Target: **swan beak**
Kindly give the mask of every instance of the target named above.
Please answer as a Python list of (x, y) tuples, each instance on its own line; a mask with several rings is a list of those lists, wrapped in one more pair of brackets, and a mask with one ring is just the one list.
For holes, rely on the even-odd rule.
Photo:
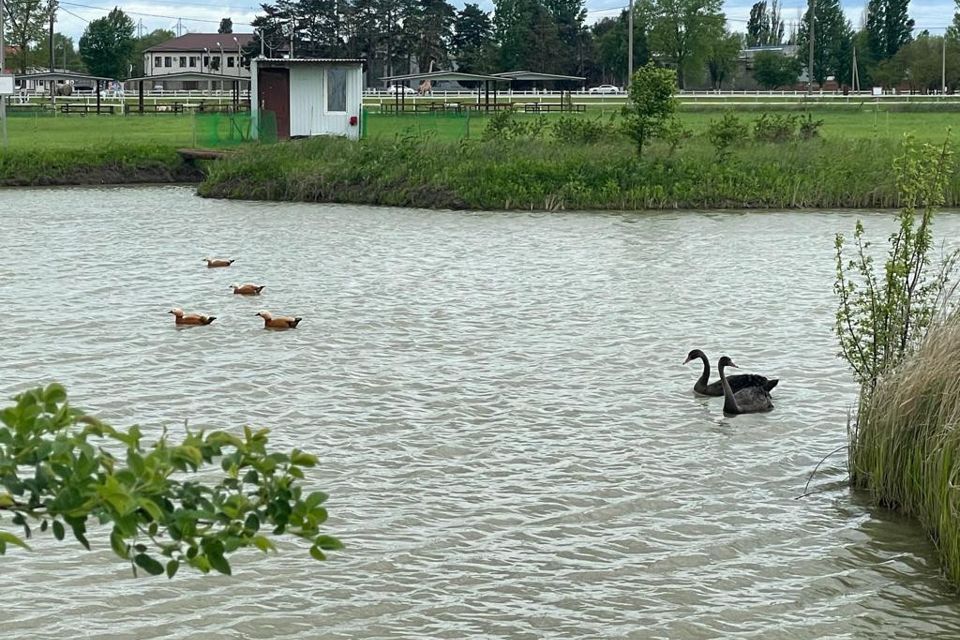
[(733, 368), (739, 368), (736, 364), (731, 361), (731, 362), (728, 363), (728, 367), (729, 366)]
[(690, 362), (691, 358), (688, 356), (684, 361), (683, 363), (684, 365)]

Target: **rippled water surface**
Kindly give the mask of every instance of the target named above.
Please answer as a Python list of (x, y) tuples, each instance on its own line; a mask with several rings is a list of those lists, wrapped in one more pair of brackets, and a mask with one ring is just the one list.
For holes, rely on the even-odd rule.
[[(133, 577), (100, 536), (92, 552), (36, 539), (34, 553), (13, 551), (0, 559), (0, 638), (198, 638), (922, 638), (960, 635), (960, 606), (940, 578), (932, 548), (915, 525), (873, 508), (846, 487), (843, 455), (828, 459), (811, 484), (814, 495), (795, 501), (818, 459), (844, 442), (846, 417), (855, 393), (832, 338), (832, 234), (853, 229), (850, 213), (594, 214), (471, 213), (201, 200), (189, 188), (0, 190), (0, 293), (5, 319), (0, 338), (0, 395), (53, 380), (66, 383), (76, 403), (120, 426), (139, 422), (152, 435), (165, 426), (268, 426), (278, 447), (305, 446), (323, 458), (307, 483), (331, 492), (329, 529), (349, 546), (321, 565), (291, 542), (274, 558), (248, 552), (235, 559), (233, 578), (181, 572), (175, 579)], [(680, 363), (694, 346), (780, 380), (773, 414), (723, 418), (720, 399), (696, 399), (689, 390), (699, 371)], [(296, 332), (265, 332), (254, 314), (261, 308), (305, 317)], [(218, 316), (210, 327), (177, 330), (166, 311), (173, 305)], [(250, 280), (268, 285), (259, 301), (231, 295), (229, 283)], [(960, 238), (960, 218), (947, 213), (938, 220), (938, 236)], [(891, 228), (889, 215), (867, 215), (868, 228), (881, 240)], [(237, 258), (230, 269), (205, 269), (205, 255)]]

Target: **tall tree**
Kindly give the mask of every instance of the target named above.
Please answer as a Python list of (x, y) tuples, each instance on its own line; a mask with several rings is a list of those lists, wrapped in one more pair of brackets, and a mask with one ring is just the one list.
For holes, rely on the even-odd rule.
[(5, 18), (6, 30), (5, 35), (9, 45), (17, 48), (17, 58), (19, 71), (22, 75), (27, 72), (30, 45), (39, 41), (43, 38), (48, 17), (50, 6), (47, 0), (5, 0)]
[(421, 71), (427, 71), (433, 62), (436, 69), (449, 67), (449, 56), (456, 14), (456, 9), (444, 0), (419, 0), (408, 23), (404, 25), (413, 36), (412, 50)]
[(744, 43), (744, 36), (739, 33), (731, 33), (724, 29), (710, 40), (706, 61), (712, 88), (719, 90), (725, 81), (730, 81), (736, 68), (737, 60)]
[(902, 46), (910, 41), (914, 23), (907, 13), (909, 0), (870, 0), (867, 6), (866, 13), (865, 29), (868, 36), (867, 40), (870, 51), (871, 58), (877, 62), (893, 57)]
[(99, 76), (104, 76), (121, 80), (129, 77), (130, 67), (135, 45), (133, 34), (135, 29), (133, 20), (116, 6), (106, 17), (94, 20), (89, 23), (79, 41), (79, 53), (90, 73)]
[(747, 39), (747, 46), (752, 47), (757, 47), (766, 44), (766, 34), (769, 30), (769, 26), (767, 22), (767, 4), (765, 0), (761, 0), (752, 5), (750, 11), (746, 29)]
[(771, 46), (779, 46), (783, 41), (785, 30), (785, 24), (782, 18), (782, 8), (779, 0), (771, 0), (767, 10), (767, 18), (768, 30), (765, 44)]
[(702, 74), (711, 39), (721, 29), (725, 21), (725, 17), (721, 10), (723, 0), (655, 0), (651, 34), (652, 49), (660, 53), (676, 66), (679, 88), (684, 89), (690, 77)]
[[(813, 78), (822, 86), (828, 77), (833, 75), (841, 82), (850, 76), (853, 32), (851, 24), (846, 18), (838, 0), (817, 0), (814, 14), (815, 22), (814, 61)], [(805, 56), (809, 45), (809, 26), (810, 12), (809, 7), (801, 23), (797, 39), (798, 50)]]
[(218, 34), (233, 34), (233, 27), (232, 18), (226, 17), (221, 19), (218, 29)]
[(486, 71), (486, 64), (493, 41), (493, 31), (492, 22), (489, 15), (480, 8), (478, 4), (467, 3), (461, 11), (457, 13), (452, 41), (452, 53), (456, 60), (458, 69), (468, 73)]
[(753, 61), (754, 69), (754, 77), (760, 87), (771, 90), (786, 86), (791, 86), (797, 82), (802, 65), (798, 58), (771, 51), (763, 51), (756, 54)]
[[(628, 86), (627, 72), (628, 38), (628, 12), (624, 11), (616, 18), (606, 18), (595, 23), (593, 29), (596, 46), (596, 63), (600, 67), (601, 81)], [(649, 35), (652, 8), (649, 2), (645, 1), (634, 2), (634, 65), (637, 69), (650, 61)]]
[(955, 4), (955, 11), (951, 25), (948, 28), (946, 33), (947, 37), (954, 39), (960, 39), (960, 0), (954, 0)]

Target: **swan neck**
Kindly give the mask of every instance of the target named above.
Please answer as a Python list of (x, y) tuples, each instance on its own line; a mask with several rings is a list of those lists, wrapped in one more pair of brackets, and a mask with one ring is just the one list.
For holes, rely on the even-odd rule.
[(710, 368), (709, 361), (706, 355), (702, 354), (700, 358), (703, 364), (703, 368), (702, 373), (697, 383), (701, 386), (705, 386), (708, 384), (710, 373)]
[(724, 411), (730, 413), (739, 413), (739, 408), (735, 399), (734, 394), (724, 372), (725, 365), (721, 364), (719, 367), (719, 373), (724, 395)]

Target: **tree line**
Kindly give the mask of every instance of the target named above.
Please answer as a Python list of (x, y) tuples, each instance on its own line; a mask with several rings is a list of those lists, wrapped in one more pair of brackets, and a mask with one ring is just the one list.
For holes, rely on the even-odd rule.
[[(462, 71), (480, 73), (519, 69), (586, 77), (586, 84), (607, 83), (627, 85), (628, 11), (588, 24), (585, 0), (494, 0), (494, 12), (488, 13), (472, 2), (458, 10), (446, 0), (279, 0), (261, 5), (261, 13), (251, 22), (258, 36), (249, 46), (246, 55), (293, 53), (298, 56), (366, 58), (370, 85), (380, 84), (379, 78), (419, 70), (456, 68)], [(760, 0), (752, 6), (744, 32), (730, 31), (720, 0), (636, 0), (634, 7), (633, 61), (636, 69), (649, 62), (676, 69), (679, 88), (730, 86), (743, 48), (796, 45), (795, 57), (773, 51), (757, 53), (753, 60), (753, 75), (762, 88), (794, 86), (806, 68), (811, 16), (809, 6), (797, 29), (787, 32), (780, 0)], [(812, 18), (815, 23), (813, 81), (822, 87), (830, 77), (843, 87), (854, 82), (854, 58), (860, 87), (907, 85), (917, 91), (940, 89), (943, 52), (955, 59), (960, 50), (960, 1), (945, 37), (913, 32), (914, 22), (908, 15), (909, 0), (868, 0), (858, 29), (843, 14), (840, 0), (817, 0)], [(116, 7), (107, 16), (90, 22), (75, 49), (72, 39), (55, 33), (54, 52), (67, 68), (120, 79), (142, 74), (143, 51), (175, 35), (161, 28), (138, 38), (131, 18)], [(6, 39), (16, 50), (16, 67), (22, 74), (31, 66), (49, 65), (48, 25), (57, 0), (7, 0)], [(946, 81), (949, 88), (960, 86), (960, 68), (948, 64)], [(233, 23), (228, 18), (221, 21), (220, 33), (230, 32)]]

